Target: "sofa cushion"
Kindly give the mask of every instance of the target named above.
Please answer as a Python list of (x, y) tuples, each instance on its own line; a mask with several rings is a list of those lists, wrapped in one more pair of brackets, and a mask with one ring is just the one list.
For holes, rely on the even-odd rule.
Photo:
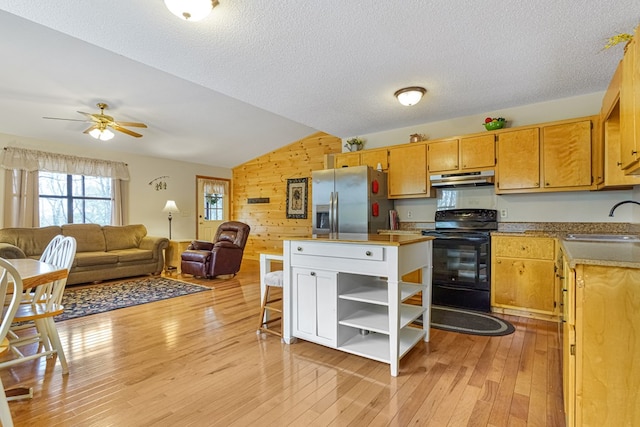
[(118, 256), (119, 255), (102, 251), (90, 251), (86, 252), (76, 252), (75, 259), (72, 268), (75, 266), (81, 267), (86, 266), (116, 264), (118, 261)]
[(7, 243), (19, 247), (24, 252), (27, 257), (34, 257), (38, 258), (42, 254), (49, 243), (56, 235), (61, 234), (61, 228), (58, 226), (48, 226), (50, 227), (32, 228), (6, 228), (0, 230), (0, 242)]
[(140, 246), (140, 241), (146, 236), (147, 232), (146, 227), (141, 224), (134, 224), (136, 225), (116, 226), (104, 226), (102, 227), (105, 239), (106, 247), (106, 251), (111, 251), (124, 249), (137, 248)]
[(118, 262), (122, 263), (131, 262), (144, 261), (153, 259), (154, 254), (152, 250), (132, 249), (124, 249), (122, 250), (110, 251), (109, 254), (118, 255)]
[(77, 243), (77, 247), (76, 252), (90, 252), (105, 251), (106, 249), (104, 235), (102, 231), (102, 227), (98, 224), (66, 224), (62, 226), (62, 233), (66, 236), (71, 236), (75, 238)]

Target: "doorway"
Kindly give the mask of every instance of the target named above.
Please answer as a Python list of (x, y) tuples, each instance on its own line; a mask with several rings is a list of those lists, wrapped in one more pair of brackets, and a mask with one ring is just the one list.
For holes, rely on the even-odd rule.
[(229, 220), (230, 214), (230, 180), (221, 178), (202, 176), (196, 176), (196, 186), (197, 240), (212, 241), (220, 224)]

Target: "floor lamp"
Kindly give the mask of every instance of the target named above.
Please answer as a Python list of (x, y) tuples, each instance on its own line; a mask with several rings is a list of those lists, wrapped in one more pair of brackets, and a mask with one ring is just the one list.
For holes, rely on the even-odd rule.
[(162, 212), (168, 212), (169, 230), (169, 238), (171, 241), (171, 228), (172, 216), (172, 212), (178, 213), (180, 212), (174, 200), (167, 200), (166, 204), (162, 210)]

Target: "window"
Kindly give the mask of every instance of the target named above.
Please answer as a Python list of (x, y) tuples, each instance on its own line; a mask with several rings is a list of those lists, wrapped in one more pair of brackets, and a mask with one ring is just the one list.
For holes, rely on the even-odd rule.
[(39, 187), (39, 217), (41, 226), (60, 225), (68, 223), (94, 223), (104, 225), (110, 225), (112, 215), (111, 178), (55, 173), (40, 171), (38, 179)]
[(205, 193), (205, 220), (224, 220), (224, 196), (221, 194), (209, 194)]

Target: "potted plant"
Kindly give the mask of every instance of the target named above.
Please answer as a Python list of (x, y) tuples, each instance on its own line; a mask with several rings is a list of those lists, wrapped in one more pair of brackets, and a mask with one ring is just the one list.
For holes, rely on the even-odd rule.
[(347, 140), (345, 146), (349, 151), (358, 151), (362, 149), (364, 142), (364, 140), (359, 138), (360, 137), (356, 137), (348, 139)]

